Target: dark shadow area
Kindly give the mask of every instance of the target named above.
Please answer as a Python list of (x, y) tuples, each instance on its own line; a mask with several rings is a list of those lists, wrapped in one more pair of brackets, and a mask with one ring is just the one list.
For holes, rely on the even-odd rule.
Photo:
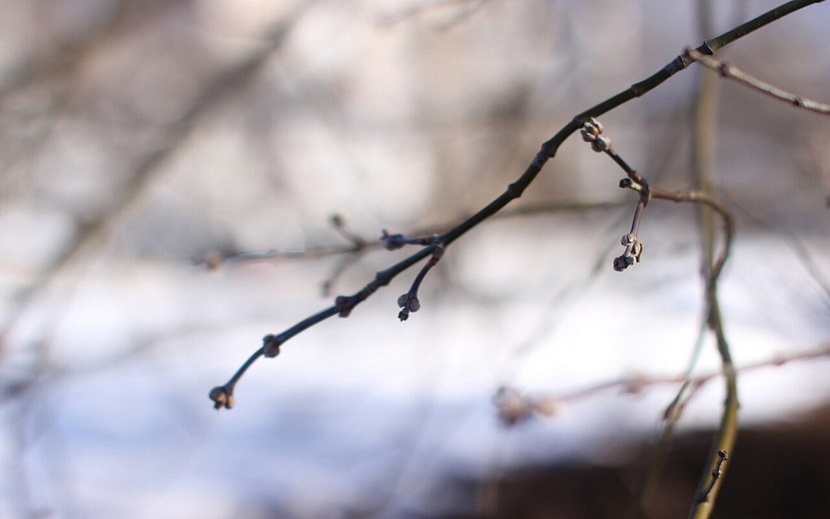
[[(818, 519), (830, 516), (830, 440), (826, 432), (830, 422), (830, 408), (825, 408), (799, 421), (765, 427), (746, 427), (741, 431), (736, 452), (731, 455), (726, 479), (713, 517), (725, 519)], [(620, 466), (571, 465), (516, 469), (497, 482), (485, 483), (460, 479), (450, 483), (471, 501), (493, 502), (493, 494), (481, 499), (482, 493), (496, 492), (496, 510), (469, 514), (449, 514), (442, 517), (457, 519), (630, 519), (641, 480), (647, 468), (641, 460), (648, 460), (648, 453), (634, 458), (631, 464)], [(663, 474), (643, 517), (651, 519), (668, 519), (686, 516), (713, 433), (709, 430), (679, 436), (676, 440)], [(649, 447), (631, 447), (646, 453)]]

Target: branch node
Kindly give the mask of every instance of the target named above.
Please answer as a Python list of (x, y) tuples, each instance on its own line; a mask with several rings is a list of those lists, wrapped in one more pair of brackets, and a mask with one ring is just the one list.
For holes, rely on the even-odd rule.
[(268, 358), (272, 358), (277, 356), (280, 352), (280, 348), (282, 343), (278, 338), (278, 337), (272, 334), (267, 334), (263, 339), (263, 356)]
[(499, 419), (503, 425), (509, 427), (528, 420), (533, 414), (534, 408), (530, 401), (516, 389), (507, 387), (500, 387), (492, 399), (497, 409)]
[(438, 236), (434, 235), (424, 237), (408, 238), (402, 234), (390, 234), (385, 228), (380, 239), (384, 248), (390, 251), (396, 250), (408, 245), (417, 245), (426, 246), (430, 245), (436, 241), (437, 237)]
[(382, 235), (380, 239), (385, 249), (391, 251), (399, 249), (403, 247), (406, 243), (402, 234), (389, 234), (387, 230), (383, 228)]
[(492, 399), (496, 407), (499, 419), (504, 425), (509, 427), (528, 420), (535, 414), (549, 417), (555, 415), (560, 409), (562, 402), (557, 398), (532, 398), (525, 395), (515, 388), (507, 387), (500, 387)]
[(352, 310), (353, 306), (351, 302), (351, 298), (344, 296), (337, 296), (335, 299), (335, 305), (338, 310), (338, 317), (345, 318), (349, 316)]
[(630, 189), (650, 198), (649, 187), (644, 178), (637, 172), (632, 170), (633, 176), (639, 177), (639, 180), (632, 178), (624, 178), (620, 180), (619, 187), (625, 189)]
[(709, 495), (717, 482), (723, 474), (722, 469), (724, 462), (728, 460), (728, 455), (726, 450), (718, 450), (718, 457), (711, 472), (711, 478), (709, 483), (706, 488), (701, 491), (697, 498), (697, 502), (700, 503), (707, 502), (709, 498)]

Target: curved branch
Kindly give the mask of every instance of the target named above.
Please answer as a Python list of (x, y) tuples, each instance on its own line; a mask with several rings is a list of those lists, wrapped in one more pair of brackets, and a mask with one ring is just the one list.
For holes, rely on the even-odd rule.
[[(347, 317), (355, 307), (379, 289), (388, 284), (398, 275), (426, 258), (433, 257), (463, 235), (500, 211), (512, 201), (521, 197), (526, 188), (532, 183), (549, 159), (554, 157), (562, 143), (593, 117), (597, 117), (649, 92), (677, 73), (687, 68), (695, 59), (685, 55), (678, 55), (675, 59), (654, 74), (612, 97), (577, 115), (550, 139), (543, 144), (522, 175), (507, 187), (503, 193), (486, 206), (445, 233), (438, 236), (418, 251), (387, 269), (377, 273), (374, 279), (358, 292), (350, 296), (340, 296), (335, 299), (334, 305), (311, 316), (277, 335), (267, 335), (263, 340), (263, 346), (253, 354), (227, 384), (214, 388), (209, 395), (216, 408), (227, 407), (233, 403), (232, 392), (237, 381), (248, 367), (261, 356), (276, 356), (283, 343), (307, 328), (334, 316)], [(705, 41), (696, 50), (703, 54), (710, 55), (726, 45), (799, 9), (824, 0), (792, 0), (717, 37)]]

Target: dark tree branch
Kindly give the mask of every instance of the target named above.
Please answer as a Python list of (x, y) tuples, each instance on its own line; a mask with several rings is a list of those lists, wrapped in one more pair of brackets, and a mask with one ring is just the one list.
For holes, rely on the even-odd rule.
[[(675, 74), (683, 70), (696, 60), (691, 56), (684, 54), (678, 56), (655, 74), (576, 116), (550, 139), (544, 143), (523, 174), (500, 195), (486, 206), (448, 231), (434, 238), (420, 250), (385, 270), (378, 272), (373, 280), (358, 292), (350, 296), (337, 296), (334, 305), (307, 318), (277, 335), (267, 335), (263, 340), (263, 346), (254, 353), (225, 385), (213, 389), (209, 394), (216, 408), (229, 407), (233, 404), (232, 393), (236, 383), (251, 364), (261, 356), (276, 356), (285, 342), (306, 329), (334, 316), (347, 317), (355, 307), (369, 297), (380, 288), (387, 285), (397, 276), (423, 260), (431, 257), (433, 261), (453, 242), (500, 211), (513, 200), (519, 198), (540, 172), (549, 159), (553, 158), (564, 141), (593, 118), (608, 112), (654, 89)], [(724, 46), (799, 9), (824, 0), (792, 0), (719, 36), (705, 41), (695, 50), (706, 55), (711, 55)]]

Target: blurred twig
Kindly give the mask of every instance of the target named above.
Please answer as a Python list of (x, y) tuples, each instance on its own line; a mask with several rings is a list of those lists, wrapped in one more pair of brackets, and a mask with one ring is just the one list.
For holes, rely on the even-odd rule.
[[(701, 272), (705, 287), (704, 297), (705, 321), (710, 332), (715, 338), (724, 373), (726, 394), (721, 422), (710, 450), (709, 460), (703, 473), (689, 513), (689, 518), (704, 519), (711, 515), (723, 480), (723, 464), (727, 453), (732, 453), (738, 429), (737, 414), (738, 404), (737, 379), (721, 315), (718, 283), (723, 266), (728, 256), (734, 224), (731, 215), (721, 207), (702, 205), (697, 213), (702, 249)], [(717, 196), (713, 167), (716, 155), (716, 150), (720, 93), (718, 80), (709, 70), (701, 72), (695, 103), (694, 136), (691, 170), (692, 184), (705, 196), (713, 198)], [(714, 3), (710, 0), (699, 0), (697, 4), (701, 32), (708, 33), (714, 24)], [(715, 254), (717, 232), (715, 228), (713, 209), (724, 219), (727, 244), (721, 256), (716, 259)]]
[(456, 11), (452, 14), (451, 18), (441, 24), (440, 28), (445, 29), (472, 15), (486, 4), (489, 0), (419, 0), (394, 12), (383, 15), (380, 20), (380, 24), (391, 25), (411, 17), (417, 16), (429, 11), (450, 7), (455, 7)]
[[(300, 250), (287, 250), (271, 249), (256, 251), (225, 253), (214, 251), (196, 262), (214, 271), (226, 267), (262, 262), (274, 262), (284, 260), (313, 260), (326, 257), (338, 256), (342, 257), (329, 276), (323, 282), (322, 291), (325, 296), (330, 295), (332, 288), (347, 269), (359, 261), (362, 256), (370, 251), (389, 247), (389, 240), (394, 238), (405, 239), (404, 235), (392, 235), (386, 234), (374, 239), (366, 237), (347, 227), (344, 217), (340, 215), (333, 215), (330, 220), (333, 226), (347, 243), (313, 246)], [(493, 216), (494, 220), (522, 217), (592, 211), (602, 211), (618, 208), (629, 203), (624, 200), (602, 200), (596, 201), (563, 200), (521, 206), (505, 210)], [(431, 236), (442, 233), (452, 228), (452, 224), (443, 224), (412, 231), (413, 236)]]
[(163, 2), (135, 9), (129, 0), (119, 0), (106, 20), (77, 39), (62, 45), (48, 43), (49, 53), (46, 57), (37, 56), (22, 65), (17, 73), (12, 75), (0, 87), (0, 107), (8, 109), (9, 99), (28, 91), (35, 91), (42, 85), (49, 85), (50, 97), (45, 113), (39, 113), (38, 117), (48, 122), (39, 126), (39, 131), (32, 133), (14, 150), (4, 154), (0, 163), (0, 172), (8, 172), (19, 159), (29, 156), (52, 133), (53, 122), (61, 112), (66, 110), (75, 94), (73, 90), (76, 86), (85, 63), (101, 49), (109, 45), (122, 34), (143, 24), (154, 23), (174, 9), (181, 7), (187, 0), (178, 0)]
[[(688, 385), (696, 391), (711, 381), (724, 377), (725, 373), (721, 369), (689, 377), (684, 374), (677, 376), (659, 376), (640, 373), (606, 381), (595, 383), (583, 388), (559, 393), (545, 393), (534, 395), (524, 394), (517, 389), (505, 386), (495, 396), (494, 403), (503, 421), (508, 425), (522, 422), (535, 415), (546, 417), (553, 416), (566, 405), (590, 398), (611, 390), (618, 390), (626, 394), (638, 395), (651, 388), (666, 386)], [(778, 355), (759, 361), (735, 368), (735, 372), (744, 375), (761, 370), (778, 367), (788, 363), (807, 361), (830, 357), (830, 342), (825, 342), (807, 350)], [(666, 410), (666, 416), (672, 412), (670, 405)]]
[(110, 200), (109, 208), (81, 227), (72, 241), (40, 275), (36, 281), (17, 295), (18, 302), (0, 334), (0, 356), (3, 355), (7, 339), (21, 319), (35, 304), (40, 296), (52, 285), (54, 281), (73, 267), (93, 249), (103, 243), (124, 216), (141, 201), (142, 197), (164, 172), (162, 166), (187, 139), (205, 115), (222, 101), (245, 85), (282, 43), (302, 11), (298, 9), (294, 14), (283, 19), (275, 25), (268, 36), (268, 44), (250, 54), (233, 66), (226, 68), (199, 93), (180, 119), (165, 130), (158, 140), (160, 144), (154, 149), (147, 151), (132, 168), (127, 185)]
[(780, 220), (772, 220), (765, 217), (757, 211), (753, 210), (734, 199), (729, 199), (728, 203), (746, 216), (753, 222), (766, 229), (794, 253), (809, 276), (826, 297), (827, 303), (830, 304), (830, 280), (820, 267), (820, 263), (816, 258), (814, 252), (810, 250), (809, 242), (803, 238), (797, 230), (792, 228)]

